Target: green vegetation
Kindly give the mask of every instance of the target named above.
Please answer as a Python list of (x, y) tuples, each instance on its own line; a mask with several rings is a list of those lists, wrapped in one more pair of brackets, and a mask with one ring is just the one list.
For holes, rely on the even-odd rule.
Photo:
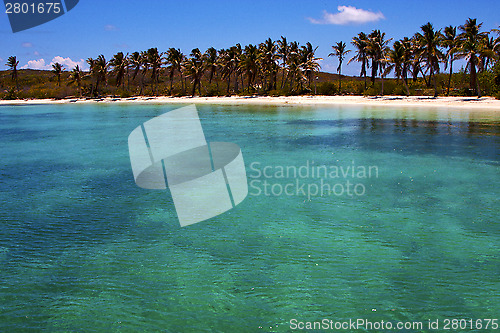
[[(15, 56), (8, 57), (6, 65), (10, 70), (0, 72), (0, 98), (6, 99), (27, 98), (63, 98), (79, 96), (91, 98), (106, 96), (128, 97), (138, 95), (201, 96), (248, 95), (290, 95), (311, 94), (332, 95), (336, 94), (375, 95), (480, 96), (485, 95), (500, 97), (500, 28), (489, 32), (481, 31), (482, 23), (477, 23), (476, 19), (469, 19), (460, 27), (447, 26), (443, 31), (435, 29), (431, 23), (424, 24), (415, 35), (392, 42), (383, 31), (375, 30), (368, 34), (361, 32), (351, 40), (355, 54), (347, 63), (359, 62), (361, 66), (360, 77), (347, 77), (342, 75), (342, 66), (345, 58), (350, 51), (345, 42), (338, 41), (329, 55), (338, 58), (337, 74), (320, 72), (319, 58), (315, 56), (318, 48), (307, 42), (304, 46), (295, 41), (290, 42), (284, 37), (277, 41), (269, 39), (258, 45), (249, 45), (242, 47), (239, 43), (227, 49), (216, 50), (213, 46), (202, 53), (197, 47), (187, 56), (178, 49), (172, 48), (160, 53), (156, 47), (129, 55), (119, 51), (108, 62), (102, 54), (95, 58), (88, 58), (89, 71), (84, 73), (78, 65), (68, 72), (59, 62), (52, 65), (52, 71), (18, 70), (19, 62)], [(465, 59), (466, 67), (457, 73), (453, 73), (453, 62), (458, 59)], [(370, 70), (370, 82), (366, 82)], [(394, 78), (386, 77), (394, 72)]]

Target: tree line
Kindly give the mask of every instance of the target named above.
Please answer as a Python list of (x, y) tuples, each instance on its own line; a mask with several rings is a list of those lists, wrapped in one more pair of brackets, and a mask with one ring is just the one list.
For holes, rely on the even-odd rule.
[[(209, 86), (215, 84), (216, 90), (223, 89), (227, 95), (240, 93), (263, 94), (274, 91), (290, 94), (312, 93), (312, 84), (321, 67), (319, 62), (323, 59), (316, 56), (317, 48), (308, 41), (304, 46), (295, 41), (289, 42), (284, 36), (275, 42), (270, 38), (257, 45), (250, 44), (243, 47), (239, 44), (220, 50), (211, 47), (202, 53), (197, 47), (187, 56), (180, 49), (170, 48), (164, 53), (155, 48), (129, 54), (118, 52), (108, 61), (102, 54), (95, 58), (87, 58), (89, 72), (84, 72), (78, 65), (69, 72), (68, 84), (76, 84), (80, 96), (100, 96), (112, 77), (116, 87), (129, 92), (131, 86), (135, 87), (135, 94), (143, 95), (148, 84), (152, 95), (174, 94), (174, 82), (180, 86), (180, 95), (203, 95), (202, 85)], [(415, 82), (422, 77), (426, 86), (434, 88), (434, 96), (439, 95), (436, 77), (440, 72), (442, 66), (449, 71), (446, 95), (449, 95), (454, 61), (458, 59), (466, 59), (466, 71), (469, 75), (469, 88), (481, 98), (481, 89), (477, 74), (490, 70), (500, 62), (500, 28), (482, 32), (482, 23), (470, 18), (463, 25), (436, 30), (431, 23), (424, 24), (412, 37), (405, 37), (394, 42), (378, 29), (368, 34), (361, 32), (350, 41), (356, 52), (348, 62), (360, 62), (360, 76), (364, 81), (364, 90), (374, 86), (377, 78), (381, 83), (380, 94), (384, 95), (384, 79), (393, 72), (398, 84), (402, 82), (406, 95), (410, 95), (409, 82)], [(332, 46), (333, 52), (327, 56), (337, 58), (339, 79), (338, 91), (342, 93), (342, 67), (347, 55), (351, 52), (342, 40)], [(19, 91), (18, 76), (18, 62), (15, 56), (10, 56), (7, 62), (15, 88)], [(54, 63), (51, 69), (60, 87), (62, 75), (65, 69), (61, 63)], [(159, 90), (160, 82), (164, 83), (164, 91)]]

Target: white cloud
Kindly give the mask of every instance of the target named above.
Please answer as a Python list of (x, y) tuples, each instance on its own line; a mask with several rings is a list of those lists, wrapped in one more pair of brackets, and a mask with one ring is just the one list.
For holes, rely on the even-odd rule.
[(104, 30), (107, 31), (116, 31), (119, 29), (115, 26), (110, 24), (108, 24), (104, 26)]
[(361, 24), (369, 22), (375, 22), (386, 18), (381, 12), (374, 12), (362, 9), (357, 8), (352, 6), (338, 6), (338, 13), (333, 14), (328, 12), (325, 9), (323, 12), (323, 17), (319, 20), (311, 18), (308, 18), (309, 21), (314, 24), (331, 24), (338, 25)]
[(23, 44), (22, 42), (22, 47), (26, 48), (30, 48), (33, 47), (33, 44), (29, 42), (24, 42)]
[(86, 66), (86, 62), (82, 59), (81, 59), (78, 61), (74, 61), (68, 57), (66, 58), (64, 58), (60, 56), (55, 56), (57, 57), (54, 57), (51, 63), (52, 64), (57, 62), (63, 65), (68, 70), (70, 70), (79, 65), (81, 69)]
[(44, 59), (41, 59), (37, 60), (32, 60), (28, 61), (27, 65), (22, 66), (21, 69), (35, 69), (46, 70), (51, 68), (51, 66), (46, 64)]
[(40, 53), (38, 51), (34, 51), (33, 55), (34, 54), (36, 56), (40, 56)]
[(63, 65), (66, 70), (71, 70), (78, 65), (79, 65), (82, 70), (86, 70), (87, 69), (85, 61), (82, 58), (78, 61), (74, 61), (68, 57), (64, 58), (60, 56), (55, 56), (52, 60), (48, 65), (43, 58), (38, 60), (31, 60), (25, 65), (20, 68), (23, 69), (28, 69), (48, 70), (52, 69), (52, 65), (57, 62)]

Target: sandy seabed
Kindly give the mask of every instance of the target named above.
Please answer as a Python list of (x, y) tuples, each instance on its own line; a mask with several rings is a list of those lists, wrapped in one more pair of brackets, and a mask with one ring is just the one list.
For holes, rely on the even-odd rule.
[(491, 111), (495, 110), (500, 112), (500, 101), (490, 97), (477, 98), (475, 97), (439, 97), (435, 98), (426, 96), (382, 96), (374, 97), (352, 96), (301, 96), (279, 97), (245, 96), (247, 97), (232, 96), (234, 97), (143, 97), (121, 98), (79, 99), (81, 98), (56, 100), (52, 99), (1, 100), (0, 105), (25, 105), (83, 103), (146, 103), (159, 104), (166, 103), (179, 104), (183, 103), (190, 104), (217, 104), (228, 105), (251, 104), (276, 105), (355, 105), (378, 106), (411, 107), (425, 107), (481, 109)]

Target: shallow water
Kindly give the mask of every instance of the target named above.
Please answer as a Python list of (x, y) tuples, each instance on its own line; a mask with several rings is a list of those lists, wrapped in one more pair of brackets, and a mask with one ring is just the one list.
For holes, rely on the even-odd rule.
[[(337, 321), (361, 318), (373, 321), (423, 321), (450, 318), (498, 318), (500, 311), (500, 209), (498, 203), (500, 179), (500, 115), (492, 113), (438, 109), (354, 107), (197, 106), (207, 140), (233, 142), (241, 146), (249, 180), (249, 196), (233, 210), (203, 222), (180, 229), (169, 192), (138, 189), (133, 180), (127, 148), (127, 135), (143, 122), (177, 107), (172, 105), (54, 105), (50, 106), (0, 106), (0, 331), (48, 330), (53, 331), (88, 331), (249, 332), (290, 331), (289, 320), (316, 321), (328, 318)], [(298, 177), (276, 174), (280, 167), (292, 170), (308, 165), (330, 168), (377, 167), (372, 177)], [(358, 194), (313, 194), (322, 179), (345, 190), (345, 180), (358, 184)], [(299, 180), (310, 193), (279, 194), (280, 189)], [(272, 187), (266, 196), (262, 184), (267, 180)]]

